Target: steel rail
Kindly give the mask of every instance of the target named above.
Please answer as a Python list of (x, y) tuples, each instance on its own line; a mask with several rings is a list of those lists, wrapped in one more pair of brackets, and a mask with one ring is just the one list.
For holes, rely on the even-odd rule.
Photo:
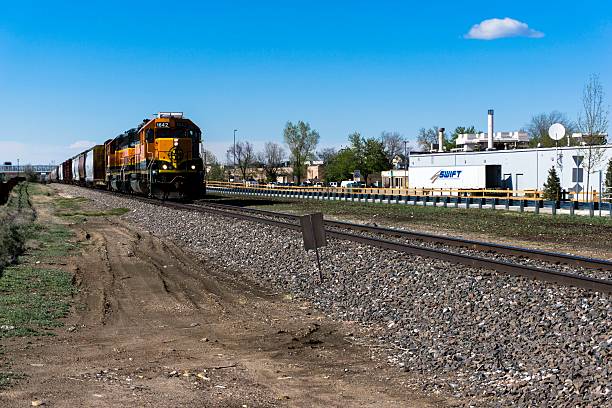
[[(515, 276), (519, 276), (562, 284), (605, 293), (612, 293), (612, 280), (608, 280), (546, 269), (459, 253), (454, 253), (449, 251), (371, 237), (333, 230), (326, 230), (327, 235), (334, 238), (413, 255), (437, 259), (476, 268), (488, 269)], [(169, 201), (163, 201), (143, 197), (131, 196), (131, 198), (159, 206), (175, 209), (208, 213), (265, 224), (286, 229), (297, 231), (301, 230), (300, 224), (276, 220), (253, 215), (254, 209), (246, 209), (234, 206), (225, 206), (230, 208), (222, 208), (217, 206), (201, 205), (193, 205)], [(255, 210), (261, 215), (274, 216), (278, 217), (277, 213), (263, 210)], [(283, 214), (290, 218), (297, 219), (295, 215)]]
[[(531, 259), (549, 262), (555, 264), (561, 263), (575, 266), (612, 271), (612, 261), (542, 250), (461, 238), (441, 236), (427, 233), (353, 223), (341, 221), (325, 220), (325, 225), (330, 227), (403, 238), (412, 239), (442, 244), (450, 246), (467, 248), (482, 251), (489, 251), (507, 255), (523, 257)], [(246, 208), (215, 203), (206, 203), (205, 205), (229, 210), (246, 212), (266, 216), (282, 218), (299, 221), (299, 216), (291, 214), (281, 213), (266, 210)]]

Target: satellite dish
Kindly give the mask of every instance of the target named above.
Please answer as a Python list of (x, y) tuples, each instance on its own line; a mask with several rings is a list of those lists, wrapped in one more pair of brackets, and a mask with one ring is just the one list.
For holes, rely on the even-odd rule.
[(548, 133), (551, 139), (558, 141), (562, 139), (565, 135), (566, 130), (564, 126), (563, 125), (559, 123), (554, 123), (549, 129)]

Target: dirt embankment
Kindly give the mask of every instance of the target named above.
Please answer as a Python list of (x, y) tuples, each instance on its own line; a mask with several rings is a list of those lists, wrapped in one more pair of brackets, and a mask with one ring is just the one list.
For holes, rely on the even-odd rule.
[[(239, 273), (231, 275), (200, 262), (171, 243), (128, 225), (114, 217), (89, 217), (71, 226), (81, 244), (81, 253), (68, 259), (64, 267), (74, 272), (78, 292), (66, 324), (53, 337), (15, 338), (3, 340), (4, 352), (13, 361), (13, 369), (26, 375), (16, 386), (0, 393), (0, 406), (28, 406), (33, 400), (51, 406), (149, 406), (162, 407), (207, 406), (213, 407), (290, 406), (301, 407), (324, 406), (421, 407), (446, 405), (442, 400), (415, 395), (410, 387), (411, 377), (371, 358), (375, 349), (347, 343), (345, 335), (360, 330), (350, 324), (334, 322), (314, 312), (308, 304), (295, 302), (278, 294), (272, 294), (241, 278)], [(54, 218), (49, 212), (40, 211), (42, 217)]]

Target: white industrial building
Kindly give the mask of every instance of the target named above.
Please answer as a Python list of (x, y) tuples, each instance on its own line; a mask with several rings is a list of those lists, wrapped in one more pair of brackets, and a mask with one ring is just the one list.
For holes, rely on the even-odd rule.
[[(585, 155), (588, 159), (587, 147), (554, 147), (550, 148), (539, 148), (504, 150), (496, 150), (473, 152), (448, 152), (410, 155), (409, 168), (420, 167), (434, 167), (442, 169), (447, 166), (501, 165), (502, 181), (504, 187), (514, 190), (542, 189), (547, 179), (550, 168), (555, 167), (560, 178), (562, 189), (581, 192), (586, 188), (587, 176), (585, 166)], [(602, 157), (598, 164), (591, 169), (590, 186), (591, 191), (599, 189), (599, 172), (602, 171), (604, 179), (608, 162), (612, 157), (612, 145), (593, 146), (602, 153)], [(385, 171), (383, 175), (391, 178), (394, 186), (403, 186), (406, 176), (403, 170), (396, 170), (391, 173)], [(408, 188), (419, 188), (420, 186), (413, 185), (408, 178)]]

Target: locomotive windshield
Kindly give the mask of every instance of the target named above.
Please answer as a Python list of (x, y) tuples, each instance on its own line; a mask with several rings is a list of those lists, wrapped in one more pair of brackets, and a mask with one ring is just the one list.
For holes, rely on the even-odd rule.
[(183, 138), (187, 137), (192, 138), (197, 134), (197, 131), (192, 129), (178, 128), (157, 128), (155, 138)]

